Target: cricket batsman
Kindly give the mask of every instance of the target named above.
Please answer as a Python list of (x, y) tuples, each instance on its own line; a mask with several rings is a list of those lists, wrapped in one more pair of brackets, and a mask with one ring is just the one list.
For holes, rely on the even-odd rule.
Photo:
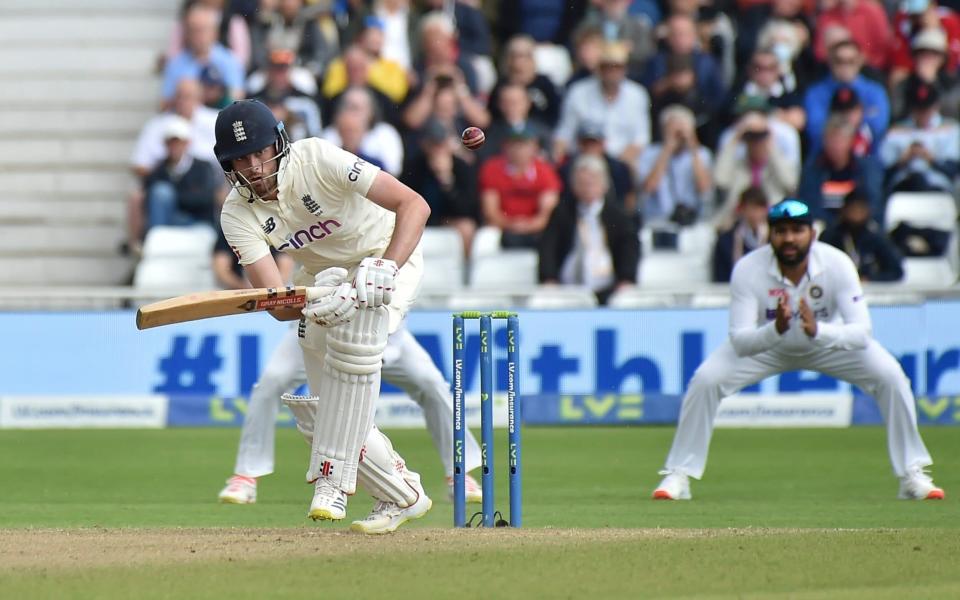
[(933, 462), (917, 430), (914, 396), (909, 381), (897, 360), (871, 336), (871, 321), (855, 265), (845, 253), (825, 243), (817, 243), (808, 206), (797, 199), (787, 199), (769, 208), (768, 218), (770, 242), (742, 257), (734, 267), (730, 287), (729, 338), (696, 370), (682, 403), (677, 430), (663, 472), (664, 478), (652, 494), (655, 499), (686, 500), (691, 498), (689, 478), (702, 478), (716, 414), (722, 399), (771, 375), (798, 369), (817, 371), (854, 384), (875, 398), (886, 421), (889, 455), (895, 475), (899, 478), (900, 499), (944, 499), (944, 491), (937, 487), (924, 469)]
[(294, 410), (296, 418), (313, 437), (307, 479), (315, 485), (308, 516), (315, 520), (343, 520), (349, 496), (355, 493), (358, 481), (377, 501), (371, 513), (350, 528), (365, 533), (390, 533), (406, 521), (421, 517), (433, 506), (416, 473), (409, 470), (386, 436), (372, 425), (379, 390), (382, 360), (389, 333), (396, 330), (418, 294), (423, 266), (419, 243), (431, 209), (420, 195), (382, 170), (323, 140), (312, 138), (291, 143), (281, 122), (260, 102), (245, 99), (220, 110), (215, 126), (215, 154), (233, 188), (221, 212), (221, 229), (254, 287), (281, 287), (285, 285), (269, 247), (288, 253), (302, 266), (294, 277), (295, 284), (337, 287), (334, 293), (309, 303), (301, 310), (288, 307), (271, 311), (281, 321), (301, 319), (298, 335), (310, 389), (318, 398), (311, 410)]

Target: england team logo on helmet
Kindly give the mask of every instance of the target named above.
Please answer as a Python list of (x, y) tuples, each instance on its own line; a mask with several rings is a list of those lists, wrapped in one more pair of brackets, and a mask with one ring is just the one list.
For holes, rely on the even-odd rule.
[(233, 122), (232, 124), (235, 141), (239, 142), (246, 141), (247, 137), (246, 133), (244, 129), (243, 122), (238, 120)]

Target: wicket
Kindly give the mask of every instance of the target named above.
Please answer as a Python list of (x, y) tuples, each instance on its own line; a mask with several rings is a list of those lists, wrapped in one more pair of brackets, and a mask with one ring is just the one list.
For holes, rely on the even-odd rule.
[(494, 372), (492, 346), (493, 342), (492, 319), (504, 319), (507, 323), (507, 367), (508, 451), (510, 526), (519, 528), (522, 522), (521, 475), (521, 408), (518, 404), (519, 374), (519, 320), (516, 313), (508, 311), (481, 312), (477, 311), (466, 311), (453, 314), (453, 360), (454, 498), (454, 527), (466, 527), (465, 476), (465, 436), (466, 426), (464, 408), (463, 367), (465, 360), (465, 335), (464, 320), (480, 320), (481, 457), (482, 479), (482, 527), (495, 527), (493, 423)]

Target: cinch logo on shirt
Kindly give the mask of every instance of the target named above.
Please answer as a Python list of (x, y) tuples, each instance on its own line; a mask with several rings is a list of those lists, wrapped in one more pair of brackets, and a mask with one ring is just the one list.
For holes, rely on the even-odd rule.
[(358, 181), (361, 171), (362, 167), (366, 164), (363, 160), (358, 158), (352, 166), (350, 171), (348, 174), (348, 179), (352, 182)]
[(323, 221), (319, 221), (315, 224), (303, 229), (299, 230), (290, 236), (285, 243), (276, 248), (279, 251), (289, 248), (299, 249), (306, 245), (324, 238), (331, 234), (333, 230), (342, 227), (341, 223), (333, 219)]

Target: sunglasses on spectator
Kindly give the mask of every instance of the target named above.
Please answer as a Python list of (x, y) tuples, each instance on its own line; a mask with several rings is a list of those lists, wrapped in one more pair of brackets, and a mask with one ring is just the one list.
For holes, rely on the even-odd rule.
[(621, 69), (626, 67), (626, 65), (622, 63), (610, 62), (603, 62), (598, 66), (602, 69), (611, 69), (615, 68), (617, 69)]
[(752, 68), (757, 71), (771, 71), (778, 70), (778, 65), (775, 61), (771, 63), (753, 63)]

